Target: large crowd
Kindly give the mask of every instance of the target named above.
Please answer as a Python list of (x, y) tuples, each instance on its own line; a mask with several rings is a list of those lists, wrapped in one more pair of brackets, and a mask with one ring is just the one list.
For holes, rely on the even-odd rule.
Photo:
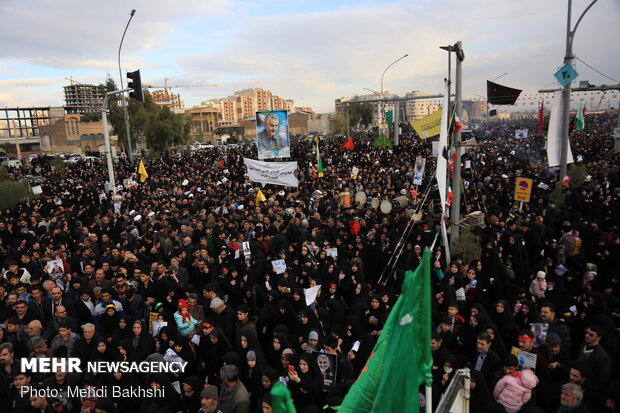
[[(434, 245), (440, 216), (431, 143), (406, 132), (394, 148), (377, 148), (364, 133), (355, 135), (355, 149), (342, 150), (343, 138), (319, 142), (325, 175), (318, 177), (314, 139), (301, 139), (292, 146), (291, 157), (298, 162), (299, 187), (262, 186), (248, 181), (242, 157), (257, 158), (252, 145), (189, 151), (168, 151), (145, 164), (149, 179), (140, 184), (136, 164), (124, 159), (115, 164), (117, 182), (127, 184), (116, 193), (105, 191), (105, 162), (81, 161), (57, 170), (44, 156), (10, 173), (16, 178), (30, 174), (45, 176), (41, 196), (0, 212), (0, 411), (5, 412), (270, 412), (272, 384), (280, 382), (290, 390), (297, 412), (335, 411), (364, 366), (399, 294), (404, 273), (419, 266), (424, 248)], [(463, 154), (463, 213), (484, 212), (484, 224), (474, 227), (481, 255), (452, 254), (449, 262), (440, 241), (432, 250), (433, 360), (433, 406), (437, 404), (458, 369), (471, 369), (471, 412), (615, 412), (620, 408), (620, 378), (618, 374), (618, 333), (620, 326), (620, 169), (612, 138), (616, 113), (588, 114), (585, 130), (570, 133), (577, 169), (586, 173), (557, 189), (557, 171), (548, 168), (536, 119), (484, 123), (470, 134), (478, 141)], [(33, 373), (21, 368), (21, 358), (77, 357), (84, 361), (186, 361), (183, 373)], [(110, 387), (163, 389), (167, 397), (76, 397), (68, 392), (70, 386), (94, 389)], [(520, 175), (534, 179), (531, 201), (522, 205), (513, 200), (515, 180)], [(411, 183), (417, 155), (427, 159), (422, 186)], [(58, 389), (56, 398), (24, 394), (23, 387)], [(388, 214), (371, 204), (374, 198), (392, 202)], [(420, 208), (419, 221), (408, 227), (412, 209)], [(515, 139), (515, 128), (531, 131), (526, 139)], [(266, 201), (256, 201), (259, 187)], [(404, 249), (397, 248), (404, 233)], [(308, 297), (319, 286), (316, 298)]]

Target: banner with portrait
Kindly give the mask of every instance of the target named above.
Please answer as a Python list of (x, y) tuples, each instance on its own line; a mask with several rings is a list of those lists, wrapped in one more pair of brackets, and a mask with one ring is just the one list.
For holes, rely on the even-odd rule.
[(413, 177), (413, 181), (412, 181), (414, 185), (422, 185), (423, 178), (425, 169), (426, 160), (423, 156), (418, 156), (416, 159), (414, 169)]
[(285, 110), (280, 110), (276, 111), (265, 111), (256, 113), (256, 138), (259, 160), (278, 158), (285, 158), (290, 157), (290, 147), (288, 121), (288, 112)]

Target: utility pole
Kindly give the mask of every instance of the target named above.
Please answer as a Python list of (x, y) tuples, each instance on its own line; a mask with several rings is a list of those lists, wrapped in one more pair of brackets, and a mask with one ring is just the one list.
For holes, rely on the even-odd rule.
[(347, 140), (350, 136), (349, 127), (349, 104), (347, 101), (346, 106), (346, 114), (347, 132)]
[[(567, 158), (569, 142), (569, 122), (570, 106), (571, 84), (569, 81), (563, 89), (563, 102), (562, 125), (561, 158), (560, 156), (560, 174), (559, 179), (562, 180), (567, 174)], [(564, 59), (564, 64), (572, 65), (574, 60), (573, 49), (573, 42), (575, 33), (579, 24), (584, 16), (588, 11), (598, 0), (593, 0), (580, 16), (573, 30), (571, 28), (572, 0), (568, 0), (567, 26), (566, 35), (566, 51)]]
[(399, 142), (399, 136), (400, 128), (399, 130), (400, 116), (400, 101), (395, 101), (394, 103), (393, 116), (393, 144), (394, 146), (398, 146)]
[[(450, 215), (453, 223), (451, 227), (451, 242), (453, 247), (459, 236), (459, 226), (455, 223), (460, 220), (461, 181), (461, 137), (460, 130), (455, 134), (454, 141), (454, 149), (457, 155), (453, 169), (454, 172), (452, 186), (453, 198)], [(462, 62), (464, 58), (461, 41), (457, 41), (455, 45), (456, 61), (456, 74), (455, 97), (455, 105), (456, 115), (461, 119), (462, 105)]]
[[(123, 107), (125, 126), (127, 138), (128, 154), (130, 161), (133, 161), (133, 157), (131, 143), (130, 131), (128, 110), (129, 98), (122, 103), (124, 103)], [(130, 16), (123, 33), (121, 41), (119, 45), (118, 54), (118, 64), (119, 70), (120, 86), (123, 90), (123, 78), (121, 68), (121, 63), (120, 59), (121, 55), (121, 50), (126, 32), (136, 11), (135, 9), (131, 9)]]
[(108, 183), (109, 187), (105, 189), (107, 193), (111, 189), (115, 194), (117, 190), (114, 173), (114, 167), (112, 157), (110, 141), (107, 118), (107, 104), (110, 96), (127, 92), (133, 90), (129, 88), (127, 89), (123, 89), (110, 92), (107, 92), (104, 98), (102, 114), (102, 124), (104, 132), (104, 141), (105, 147), (109, 182)]

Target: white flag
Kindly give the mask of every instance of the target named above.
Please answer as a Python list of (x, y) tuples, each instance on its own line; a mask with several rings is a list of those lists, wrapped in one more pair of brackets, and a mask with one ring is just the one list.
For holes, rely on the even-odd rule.
[[(549, 167), (559, 166), (561, 162), (562, 132), (563, 95), (563, 91), (555, 92), (554, 101), (552, 106), (548, 129), (547, 144), (547, 152)], [(569, 142), (567, 154), (567, 165), (574, 162)]]
[(448, 139), (448, 124), (449, 102), (449, 94), (447, 81), (445, 82), (444, 99), (442, 110), (441, 125), (437, 161), (437, 166), (436, 179), (437, 179), (441, 205), (444, 216), (446, 213), (446, 200), (447, 164), (447, 159), (446, 159)]

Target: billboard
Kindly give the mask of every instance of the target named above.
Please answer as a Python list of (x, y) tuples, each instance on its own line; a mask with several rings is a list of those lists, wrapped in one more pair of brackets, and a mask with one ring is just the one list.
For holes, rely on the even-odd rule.
[(257, 136), (258, 160), (277, 158), (285, 158), (290, 157), (290, 144), (288, 130), (288, 112), (284, 110), (266, 111), (256, 113), (257, 131)]

